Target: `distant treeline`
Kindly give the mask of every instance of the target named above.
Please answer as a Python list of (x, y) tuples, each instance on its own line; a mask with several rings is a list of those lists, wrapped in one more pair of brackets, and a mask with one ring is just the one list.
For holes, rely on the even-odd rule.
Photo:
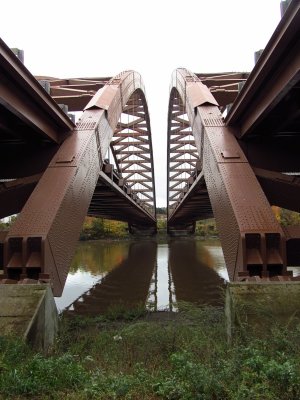
[(128, 229), (128, 224), (124, 222), (93, 217), (86, 217), (80, 233), (80, 240), (93, 240), (105, 238), (125, 238), (129, 236)]
[(159, 215), (166, 215), (167, 213), (167, 208), (165, 207), (157, 207), (156, 210), (156, 214)]
[[(80, 233), (80, 240), (93, 240), (105, 238), (124, 238), (129, 237), (128, 227), (128, 223), (112, 220), (107, 220), (102, 218), (90, 217), (86, 217)], [(300, 213), (291, 211), (278, 207), (273, 206), (272, 208), (276, 218), (282, 226), (296, 225), (300, 225)], [(197, 221), (195, 234), (199, 236), (205, 237), (218, 236), (215, 220), (213, 219), (207, 219), (209, 220)], [(159, 207), (156, 209), (157, 215), (157, 221), (158, 233), (166, 233), (167, 223), (167, 211), (166, 207)], [(8, 230), (18, 216), (13, 216), (4, 220), (0, 220), (0, 231), (4, 231)]]

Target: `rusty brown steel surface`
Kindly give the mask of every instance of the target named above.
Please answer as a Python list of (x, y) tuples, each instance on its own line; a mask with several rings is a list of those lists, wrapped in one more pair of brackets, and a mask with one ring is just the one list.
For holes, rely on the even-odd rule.
[(111, 77), (100, 78), (76, 78), (60, 79), (52, 77), (36, 76), (35, 78), (42, 83), (46, 81), (49, 86), (49, 91), (52, 98), (59, 104), (64, 104), (68, 106), (68, 111), (72, 112), (77, 111), (82, 111), (98, 90), (104, 87), (111, 79)]
[(256, 173), (257, 178), (261, 185), (264, 192), (267, 197), (270, 204), (278, 206), (293, 211), (300, 212), (300, 204), (299, 200), (300, 196), (300, 177), (292, 175), (288, 175), (273, 171), (256, 168), (253, 168), (255, 175)]
[[(202, 168), (194, 137), (191, 129), (185, 107), (179, 93), (176, 88), (173, 88), (170, 95), (168, 122), (168, 158), (167, 163), (168, 185), (167, 197), (168, 209), (168, 231), (171, 233), (177, 230), (192, 232), (195, 229), (194, 220), (208, 218), (212, 217), (212, 211), (203, 175), (200, 174)], [(176, 209), (176, 230), (172, 225), (172, 217)], [(194, 99), (198, 102), (197, 93)]]
[(199, 157), (192, 132), (187, 117), (185, 107), (177, 90), (172, 90), (170, 98), (168, 121), (168, 158), (167, 162), (168, 176), (168, 190), (167, 194), (168, 214), (170, 216), (175, 206), (181, 200), (180, 198), (187, 181), (194, 176), (196, 176), (196, 166), (199, 161)]
[[(78, 127), (75, 133), (63, 143), (30, 197), (7, 236), (4, 249), (5, 273), (8, 278), (20, 280), (27, 278), (37, 279), (50, 278), (53, 285), (53, 291), (56, 296), (61, 294), (81, 226), (99, 174), (99, 158), (97, 149), (95, 129), (90, 130)], [(82, 120), (96, 123), (103, 115), (103, 110), (97, 110), (94, 114), (88, 111)]]
[(16, 214), (20, 212), (34, 189), (40, 178), (41, 174), (30, 176), (25, 178), (10, 180), (0, 180), (0, 202), (1, 206), (0, 213), (0, 218), (3, 218), (7, 216)]
[[(284, 134), (289, 133), (294, 131), (294, 125), (296, 121), (299, 128), (299, 101), (300, 63), (300, 4), (298, 0), (292, 0), (287, 10), (259, 59), (235, 102), (226, 118), (227, 125), (238, 125), (239, 129), (236, 134), (243, 138), (255, 135), (266, 135), (271, 133)], [(296, 97), (297, 101), (290, 102), (290, 97)], [(271, 127), (273, 132), (269, 132)], [(293, 104), (297, 107), (294, 109)]]
[[(128, 100), (128, 104), (123, 104), (122, 112), (115, 130), (113, 139), (110, 144), (111, 151), (118, 171), (121, 175), (127, 185), (131, 188), (131, 192), (137, 193), (138, 198), (154, 216), (155, 212), (155, 195), (151, 132), (149, 116), (146, 99), (143, 90), (137, 89), (134, 95)], [(61, 102), (67, 105), (70, 111), (78, 111), (92, 107), (100, 107), (107, 110), (107, 103), (114, 94), (115, 89), (111, 84), (119, 82), (120, 77), (108, 78), (83, 78), (61, 79), (46, 77), (36, 77), (41, 81), (47, 81), (50, 85), (50, 93), (57, 102)], [(106, 84), (105, 93), (99, 92), (96, 96), (96, 89), (102, 89)], [(129, 83), (123, 82), (124, 87)], [(65, 95), (56, 96), (60, 93)]]
[[(144, 91), (137, 87), (135, 92), (125, 104), (122, 98), (122, 112), (114, 132), (113, 140), (110, 143), (110, 148), (113, 155), (117, 170), (121, 174), (125, 184), (131, 189), (131, 192), (137, 194), (137, 198), (149, 213), (155, 216), (155, 196), (153, 155), (150, 122), (148, 109)], [(63, 102), (69, 107), (69, 111), (78, 111), (94, 107), (100, 107), (109, 111), (108, 107), (111, 97), (115, 95), (115, 89), (114, 84), (120, 82), (120, 77), (117, 76), (113, 78), (84, 78), (62, 79), (42, 77), (36, 77), (40, 80), (50, 82), (50, 93), (57, 102)], [(65, 92), (66, 96), (56, 96), (57, 91)], [(95, 90), (103, 88), (106, 85), (104, 92), (100, 90), (96, 96)], [(125, 80), (121, 85), (126, 86), (131, 82)], [(114, 118), (114, 115), (109, 115), (109, 119)], [(106, 214), (98, 214), (103, 217)], [(115, 124), (115, 120), (111, 123)]]
[(235, 100), (246, 81), (250, 73), (242, 72), (228, 72), (226, 73), (196, 73), (196, 75), (201, 81), (205, 86), (207, 86), (220, 106), (222, 111), (226, 110), (226, 106), (231, 105)]
[[(188, 118), (195, 140), (211, 204), (217, 224), (230, 279), (234, 280), (241, 279), (256, 275), (265, 278), (281, 275), (287, 275), (286, 269), (285, 236), (280, 226), (277, 222), (266, 198), (235, 136), (232, 128), (226, 127), (219, 108), (207, 93), (207, 88), (202, 84), (197, 76), (184, 69), (179, 69), (174, 72), (172, 79), (172, 87), (176, 88), (185, 107)], [(172, 224), (176, 224), (176, 208), (172, 215)], [(195, 97), (202, 100), (195, 109)], [(189, 96), (192, 92), (191, 101)], [(177, 209), (181, 208), (177, 204)]]
[[(0, 103), (1, 107), (0, 130), (1, 134), (1, 122), (4, 124), (5, 132), (9, 131), (11, 118), (19, 121), (19, 125), (25, 124), (30, 130), (31, 135), (39, 137), (42, 139), (59, 143), (63, 141), (65, 137), (71, 133), (75, 126), (68, 117), (61, 110), (49, 95), (43, 89), (30, 73), (0, 38)], [(22, 135), (22, 129), (19, 129), (19, 135)], [(4, 123), (1, 121), (5, 117)]]
[[(184, 231), (186, 228), (188, 232), (194, 233), (196, 220), (203, 219), (213, 218), (213, 213), (206, 185), (202, 171), (196, 178), (193, 176), (189, 178), (186, 185), (183, 189), (178, 201), (168, 213), (168, 229), (169, 233), (174, 234), (178, 230)], [(194, 225), (191, 232), (188, 228)]]
[[(112, 79), (104, 88), (99, 91), (87, 106), (73, 134), (64, 141), (56, 153), (6, 238), (4, 249), (5, 264), (4, 271), (7, 279), (23, 280), (29, 278), (42, 281), (50, 279), (53, 285), (54, 295), (61, 295), (82, 224), (88, 209), (98, 181), (103, 162), (122, 112), (130, 102), (131, 97), (144, 90), (143, 83), (139, 74), (133, 71), (127, 71)], [(155, 211), (151, 208), (147, 196), (147, 201), (140, 200), (139, 209), (144, 209), (144, 222), (155, 225)], [(150, 132), (147, 132), (149, 151), (152, 151)], [(147, 113), (146, 107), (144, 102), (142, 112)], [(145, 96), (140, 96), (145, 103)]]
[[(102, 218), (113, 219), (143, 226), (146, 228), (153, 225), (153, 215), (145, 204), (137, 197), (136, 193), (132, 192), (129, 186), (125, 182), (123, 178), (114, 177), (113, 171), (106, 173), (104, 168), (100, 173), (99, 177), (88, 211), (88, 215), (93, 216), (101, 216)], [(145, 218), (145, 212), (149, 218)]]
[(119, 172), (132, 193), (136, 193), (142, 205), (150, 211), (152, 215), (155, 215), (156, 206), (154, 176), (153, 154), (152, 145), (150, 123), (148, 110), (144, 92), (140, 90), (136, 90), (134, 95), (124, 105), (121, 117), (114, 132), (113, 140), (111, 142), (111, 149)]

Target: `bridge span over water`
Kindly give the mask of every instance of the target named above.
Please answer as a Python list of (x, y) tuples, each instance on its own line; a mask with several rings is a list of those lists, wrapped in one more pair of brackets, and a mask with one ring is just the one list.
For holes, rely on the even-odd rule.
[(229, 274), (231, 280), (291, 280), (286, 266), (300, 265), (300, 226), (282, 227), (275, 218), (271, 204), (300, 213), (300, 160), (299, 156), (300, 122), (300, 5), (298, 1), (292, 1), (250, 75), (242, 73), (195, 74), (185, 69), (177, 69), (172, 76), (169, 106), (168, 129), (168, 232), (173, 233), (185, 231), (194, 232), (196, 220), (215, 217)]
[[(156, 214), (153, 157), (150, 122), (144, 87), (140, 74), (134, 71), (125, 71), (114, 77), (65, 79), (49, 77), (33, 77), (6, 45), (0, 40), (0, 218), (19, 213), (4, 242), (4, 263), (1, 283), (16, 283), (51, 282), (55, 296), (61, 294), (85, 215), (89, 215), (128, 221), (130, 233), (156, 233)], [(230, 280), (291, 280), (287, 265), (300, 265), (300, 227), (282, 228), (275, 218), (270, 205), (274, 205), (300, 212), (300, 160), (299, 156), (300, 118), (300, 3), (292, 0), (278, 26), (251, 73), (196, 73), (180, 68), (172, 74), (168, 120), (168, 230), (170, 234), (194, 232), (196, 220), (215, 217), (221, 240)], [(77, 122), (71, 120), (67, 112), (83, 112)], [(112, 156), (112, 161), (107, 157), (109, 151)]]
[[(156, 233), (156, 215), (153, 159), (150, 123), (143, 82), (140, 74), (134, 71), (126, 71), (113, 78), (73, 79), (62, 80), (38, 77), (39, 83), (1, 40), (0, 45), (0, 128), (1, 164), (0, 218), (18, 213), (18, 218), (8, 233), (4, 243), (4, 283), (22, 282), (26, 283), (51, 281), (55, 295), (61, 295), (85, 215), (128, 221), (130, 232)], [(62, 108), (69, 111), (83, 111), (78, 122), (74, 124), (58, 104), (63, 104)], [(109, 150), (113, 156), (113, 164), (106, 158)]]

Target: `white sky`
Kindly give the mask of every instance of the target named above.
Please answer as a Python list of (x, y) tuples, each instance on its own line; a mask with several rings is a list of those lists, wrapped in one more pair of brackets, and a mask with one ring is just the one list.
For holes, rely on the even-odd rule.
[(110, 0), (39, 0), (1, 0), (0, 37), (11, 47), (17, 47), (25, 51), (25, 65), (35, 75), (47, 75), (61, 78), (66, 77), (112, 76), (124, 70), (132, 69), (141, 73), (145, 84), (151, 123), (155, 165), (157, 206), (166, 206), (166, 163), (167, 119), (169, 88), (172, 71), (178, 67), (184, 67), (196, 72), (250, 71), (253, 67), (254, 52), (264, 47), (270, 38), (280, 19), (280, 0)]

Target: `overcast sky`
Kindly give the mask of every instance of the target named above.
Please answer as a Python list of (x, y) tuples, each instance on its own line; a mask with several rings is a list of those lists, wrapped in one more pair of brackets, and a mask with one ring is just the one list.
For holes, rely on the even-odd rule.
[(184, 67), (196, 72), (250, 71), (253, 67), (254, 52), (264, 47), (280, 20), (280, 0), (128, 0), (53, 0), (49, 1), (19, 0), (3, 1), (1, 3), (0, 26), (0, 37), (11, 47), (17, 47), (25, 51), (25, 65), (35, 75), (46, 75), (60, 77), (112, 76), (124, 70), (133, 69), (141, 73), (145, 84), (151, 122), (154, 151), (157, 199), (157, 206), (166, 206), (166, 168), (167, 115), (169, 88), (172, 71), (178, 67)]

